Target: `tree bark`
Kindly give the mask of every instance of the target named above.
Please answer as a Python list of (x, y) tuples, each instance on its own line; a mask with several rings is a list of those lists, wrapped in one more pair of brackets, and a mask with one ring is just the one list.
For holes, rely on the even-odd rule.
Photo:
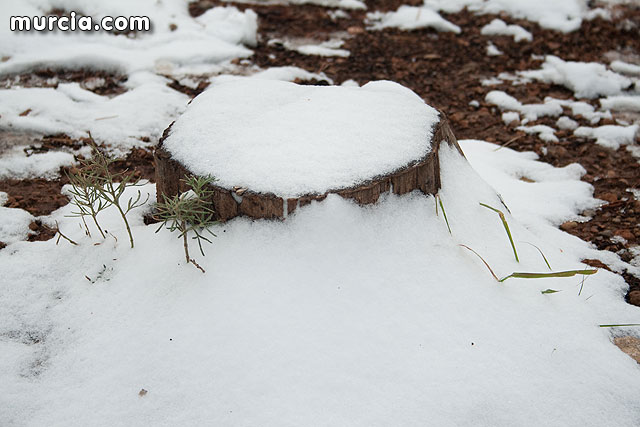
[[(283, 198), (271, 193), (258, 193), (248, 189), (236, 187), (228, 189), (212, 184), (213, 196), (211, 201), (218, 220), (226, 221), (240, 215), (244, 215), (253, 218), (284, 219), (298, 208), (306, 205), (315, 200), (320, 201), (326, 198), (328, 194), (337, 194), (345, 198), (353, 199), (360, 204), (376, 203), (382, 193), (390, 191), (399, 195), (418, 190), (426, 194), (436, 195), (441, 186), (439, 158), (438, 154), (441, 144), (445, 143), (454, 147), (464, 156), (450, 127), (445, 115), (441, 111), (440, 118), (433, 135), (431, 151), (427, 155), (392, 173), (379, 176), (353, 187), (330, 190), (322, 194), (309, 194), (294, 198)], [(171, 197), (188, 189), (183, 180), (192, 173), (186, 167), (174, 159), (168, 151), (163, 148), (163, 143), (171, 128), (171, 124), (165, 131), (155, 151), (157, 198)]]

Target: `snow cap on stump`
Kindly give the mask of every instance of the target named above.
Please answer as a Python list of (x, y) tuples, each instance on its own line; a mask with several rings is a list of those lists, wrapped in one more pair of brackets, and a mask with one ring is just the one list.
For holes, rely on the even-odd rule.
[[(283, 217), (293, 210), (299, 201), (309, 197), (318, 199), (331, 192), (359, 199), (342, 193), (378, 183), (377, 194), (394, 188), (392, 176), (424, 163), (433, 151), (433, 139), (441, 124), (439, 113), (409, 89), (391, 81), (373, 81), (361, 87), (321, 86), (300, 85), (288, 82), (243, 78), (219, 82), (194, 99), (185, 112), (170, 128), (161, 142), (158, 163), (166, 162), (158, 168), (158, 191), (170, 196), (164, 175), (167, 168), (202, 176), (211, 175), (217, 179), (215, 187), (228, 192), (240, 206), (247, 193), (278, 199), (283, 206), (281, 215), (271, 212), (264, 216), (252, 212), (253, 217)], [(238, 214), (245, 213), (239, 205)], [(423, 189), (419, 183), (413, 189)]]

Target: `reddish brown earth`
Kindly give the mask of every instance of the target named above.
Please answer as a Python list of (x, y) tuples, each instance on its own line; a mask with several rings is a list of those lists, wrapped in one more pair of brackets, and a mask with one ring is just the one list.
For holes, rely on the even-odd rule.
[[(483, 101), (490, 90), (503, 90), (524, 103), (542, 102), (545, 97), (568, 98), (574, 94), (563, 87), (539, 83), (513, 86), (509, 83), (483, 87), (480, 82), (500, 73), (539, 68), (542, 61), (533, 59), (532, 55), (554, 54), (566, 60), (609, 62), (605, 57), (613, 52), (626, 57), (640, 54), (640, 5), (617, 6), (613, 21), (598, 19), (584, 22), (580, 30), (567, 34), (542, 29), (536, 24), (500, 15), (475, 15), (466, 11), (442, 16), (461, 27), (462, 34), (440, 33), (427, 29), (408, 32), (391, 29), (380, 31), (366, 31), (363, 21), (367, 11), (348, 11), (350, 18), (332, 20), (325, 8), (311, 5), (289, 6), (262, 6), (231, 3), (240, 9), (252, 8), (259, 16), (260, 41), (250, 62), (264, 68), (275, 66), (294, 65), (313, 72), (323, 72), (337, 84), (352, 78), (361, 84), (371, 80), (390, 79), (409, 87), (424, 98), (426, 102), (447, 114), (458, 139), (481, 139), (506, 145), (515, 150), (536, 152), (542, 160), (558, 167), (579, 162), (588, 172), (582, 179), (594, 186), (596, 197), (605, 201), (602, 207), (586, 214), (593, 219), (583, 223), (570, 222), (562, 225), (562, 229), (596, 245), (600, 249), (615, 251), (626, 261), (630, 260), (629, 248), (640, 244), (640, 204), (627, 189), (640, 187), (640, 169), (637, 162), (626, 149), (611, 150), (563, 131), (556, 132), (559, 143), (546, 142), (504, 124), (499, 110)], [(56, 181), (30, 180), (18, 182), (0, 181), (0, 190), (10, 193), (9, 206), (21, 207), (35, 214), (45, 214), (65, 203), (67, 199), (58, 194), (64, 179)], [(349, 58), (306, 56), (266, 42), (275, 38), (305, 37), (321, 41), (330, 38), (338, 32), (345, 40), (343, 47), (351, 52)], [(515, 43), (511, 37), (480, 35), (480, 28), (496, 17), (522, 26), (533, 34), (533, 42)], [(95, 76), (105, 79), (104, 94), (118, 94), (126, 77), (104, 74), (97, 76), (61, 70), (58, 81), (76, 81), (84, 84)], [(153, 179), (152, 154), (144, 150), (134, 152), (120, 165), (136, 169), (142, 177)], [(422, 4), (417, 0), (367, 0), (369, 10), (393, 10), (402, 4)], [(189, 3), (192, 16), (198, 16), (213, 6), (230, 3), (214, 0), (200, 0)], [(46, 85), (49, 69), (18, 76), (27, 85)], [(624, 278), (630, 286), (629, 300), (640, 306), (640, 280), (625, 273)], [(194, 90), (172, 80), (168, 86), (194, 97), (207, 87), (204, 83)], [(486, 47), (490, 39), (504, 54), (497, 57), (486, 56)], [(555, 119), (543, 118), (531, 124), (554, 125)], [(586, 260), (591, 265), (607, 268), (597, 260)], [(623, 237), (627, 243), (610, 240), (615, 236)], [(468, 105), (473, 99), (479, 103), (478, 108)]]

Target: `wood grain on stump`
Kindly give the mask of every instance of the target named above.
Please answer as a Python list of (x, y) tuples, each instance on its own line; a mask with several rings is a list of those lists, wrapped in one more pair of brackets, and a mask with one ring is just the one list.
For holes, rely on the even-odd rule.
[[(382, 193), (391, 191), (399, 195), (418, 190), (426, 194), (435, 195), (441, 187), (439, 158), (438, 154), (441, 144), (445, 143), (455, 148), (464, 156), (444, 114), (440, 113), (441, 118), (433, 134), (431, 150), (426, 156), (392, 173), (379, 176), (353, 187), (329, 190), (323, 194), (310, 194), (294, 198), (282, 198), (275, 194), (254, 192), (250, 189), (237, 187), (225, 188), (212, 184), (213, 196), (211, 201), (218, 220), (226, 221), (240, 215), (244, 215), (252, 218), (283, 219), (300, 207), (326, 198), (328, 194), (334, 193), (346, 198), (353, 199), (361, 205), (375, 203)], [(155, 152), (157, 199), (161, 200), (165, 197), (171, 197), (188, 189), (184, 181), (185, 177), (193, 174), (186, 167), (174, 159), (168, 151), (163, 148), (163, 142), (169, 134), (171, 125), (165, 131)]]

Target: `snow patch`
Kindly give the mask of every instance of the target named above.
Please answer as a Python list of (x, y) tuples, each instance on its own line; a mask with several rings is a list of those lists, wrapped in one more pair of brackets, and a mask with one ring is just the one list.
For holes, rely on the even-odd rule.
[(488, 42), (487, 45), (486, 50), (487, 56), (498, 56), (503, 54), (503, 52), (498, 49), (492, 42)]
[(563, 112), (562, 107), (559, 103), (552, 99), (546, 100), (544, 104), (523, 104), (515, 98), (502, 91), (490, 91), (485, 97), (486, 102), (497, 106), (502, 110), (517, 111), (521, 113), (530, 121), (536, 120), (540, 117), (549, 116), (553, 117), (558, 116)]
[(578, 98), (595, 98), (601, 95), (615, 95), (626, 89), (632, 85), (632, 80), (606, 69), (604, 65), (597, 63), (592, 63), (565, 61), (555, 56), (548, 55), (540, 70), (535, 70), (519, 72), (520, 75), (530, 79), (542, 81), (546, 83), (550, 83), (562, 85), (573, 91)]
[(404, 30), (411, 30), (423, 28), (432, 28), (438, 31), (460, 33), (461, 31), (460, 27), (446, 20), (433, 10), (425, 7), (418, 7), (402, 5), (395, 11), (385, 13), (381, 12), (372, 12), (367, 14), (367, 21), (369, 25), (369, 29), (376, 30), (381, 30), (385, 28), (398, 28)]
[(634, 142), (636, 133), (637, 133), (640, 126), (638, 124), (629, 126), (608, 125), (597, 127), (579, 127), (574, 131), (574, 135), (581, 137), (595, 139), (597, 144), (616, 150), (622, 145), (631, 144)]
[(626, 95), (620, 95), (618, 96), (611, 96), (600, 100), (601, 107), (608, 110), (629, 111), (640, 112), (640, 96)]
[(67, 152), (57, 151), (50, 151), (43, 153), (37, 153), (27, 156), (21, 147), (15, 147), (3, 153), (0, 159), (0, 179), (16, 179), (20, 180), (25, 179), (36, 178), (55, 179), (60, 176), (59, 172), (61, 167), (70, 166), (75, 165), (75, 159), (73, 154)]
[(577, 122), (566, 116), (562, 116), (556, 121), (556, 125), (557, 125), (559, 129), (568, 130), (574, 130), (579, 126)]
[(549, 142), (559, 142), (558, 138), (555, 135), (555, 130), (549, 126), (543, 125), (535, 125), (533, 126), (519, 126), (515, 129), (523, 131), (528, 134), (537, 134), (538, 138), (544, 141)]
[(532, 34), (522, 27), (518, 25), (508, 25), (503, 21), (499, 19), (494, 19), (488, 24), (481, 28), (481, 34), (486, 35), (499, 35), (512, 36), (515, 42), (526, 41), (532, 41), (533, 37)]

